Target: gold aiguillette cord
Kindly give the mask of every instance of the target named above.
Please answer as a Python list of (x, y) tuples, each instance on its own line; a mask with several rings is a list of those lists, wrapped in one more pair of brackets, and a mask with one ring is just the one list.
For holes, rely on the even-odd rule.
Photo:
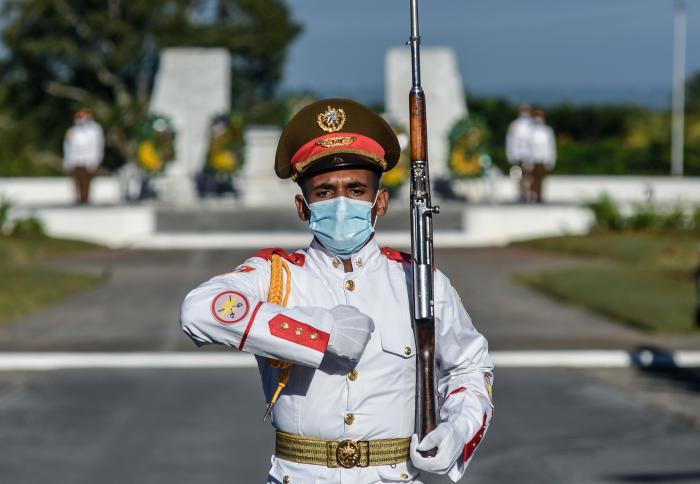
[[(291, 272), (285, 261), (275, 253), (271, 259), (271, 279), (268, 297), (268, 302), (286, 307), (291, 291)], [(276, 390), (267, 406), (262, 420), (265, 422), (272, 411), (282, 391), (286, 387), (293, 364), (288, 362), (267, 358), (267, 364), (274, 368), (283, 369)]]

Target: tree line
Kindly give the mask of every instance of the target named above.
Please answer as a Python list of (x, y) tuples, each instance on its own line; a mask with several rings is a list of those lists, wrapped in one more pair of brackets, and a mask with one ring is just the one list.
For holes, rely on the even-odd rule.
[(302, 28), (291, 19), (284, 0), (5, 0), (0, 8), (4, 52), (0, 53), (0, 175), (25, 175), (54, 174), (60, 172), (61, 140), (74, 112), (88, 105), (105, 129), (107, 150), (106, 167), (113, 168), (135, 157), (137, 130), (146, 118), (160, 50), (169, 47), (222, 47), (230, 50), (232, 61), (232, 104), (263, 121), (277, 121), (279, 107), (270, 101), (281, 78), (288, 47)]
[[(89, 105), (105, 129), (107, 148), (105, 166), (111, 170), (135, 158), (137, 132), (146, 118), (160, 50), (169, 47), (224, 47), (230, 51), (232, 60), (232, 105), (252, 123), (284, 124), (295, 99), (280, 97), (277, 92), (289, 46), (302, 30), (293, 20), (284, 0), (6, 0), (0, 4), (2, 49), (0, 53), (0, 176), (56, 175), (61, 173), (61, 141), (74, 111)], [(546, 107), (549, 123), (557, 132), (558, 158), (555, 174), (668, 174), (670, 165), (670, 113), (631, 105), (587, 105), (560, 104)], [(490, 131), (490, 155), (497, 166), (508, 169), (504, 147), (505, 133), (509, 122), (517, 115), (517, 105), (500, 98), (481, 98), (467, 95), (471, 114), (481, 118)], [(700, 72), (688, 81), (685, 156), (685, 173), (700, 176)]]
[[(599, 105), (576, 105), (569, 102), (546, 106), (547, 122), (555, 129), (558, 152), (554, 174), (609, 175), (667, 175), (670, 171), (671, 138), (670, 134), (671, 116), (669, 111), (652, 110), (633, 104)], [(517, 115), (518, 106), (503, 98), (480, 98), (466, 94), (471, 115), (483, 118), (491, 131), (491, 155), (495, 164), (506, 171), (509, 167), (505, 154), (504, 140), (508, 125)], [(700, 176), (700, 71), (687, 80), (686, 93), (686, 120), (684, 162), (686, 176)]]

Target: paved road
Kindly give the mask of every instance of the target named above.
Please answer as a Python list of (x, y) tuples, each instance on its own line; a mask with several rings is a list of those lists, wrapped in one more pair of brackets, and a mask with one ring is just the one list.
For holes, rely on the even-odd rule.
[[(270, 427), (259, 423), (263, 402), (255, 370), (77, 370), (29, 373), (0, 372), (0, 484), (243, 483), (261, 482), (269, 462), (273, 435)], [(496, 369), (496, 420), (465, 482), (494, 483), (700, 483), (700, 465), (697, 460), (700, 430), (652, 398), (641, 398), (634, 383), (636, 370), (610, 370), (603, 378), (595, 373), (558, 369)], [(179, 304), (186, 291), (202, 280), (236, 266), (248, 252), (236, 251), (115, 252), (92, 255), (60, 262), (85, 271), (110, 271), (107, 284), (48, 309), (43, 309), (0, 329), (0, 350), (185, 351), (196, 350), (177, 328)], [(493, 349), (564, 348), (627, 348), (643, 342), (698, 349), (697, 338), (655, 338), (614, 324), (602, 317), (552, 301), (511, 283), (512, 273), (571, 264), (570, 259), (546, 257), (518, 249), (439, 250), (437, 260), (456, 285), (480, 329), (489, 337)], [(688, 405), (698, 405), (698, 392), (682, 390)], [(425, 479), (429, 484), (446, 483), (447, 479)]]
[[(107, 271), (112, 275), (106, 284), (50, 308), (37, 311), (0, 330), (0, 351), (33, 350), (170, 350), (195, 350), (194, 346), (178, 330), (179, 305), (187, 291), (212, 276), (230, 270), (251, 255), (251, 251), (194, 251), (118, 251), (94, 254), (77, 259), (62, 261), (64, 265), (91, 271)], [(549, 256), (521, 249), (439, 250), (436, 255), (437, 264), (452, 280), (479, 329), (488, 337), (492, 349), (597, 348), (627, 349), (643, 343), (660, 344), (671, 349), (700, 347), (700, 336), (664, 337), (652, 336), (613, 323), (603, 317), (553, 300), (514, 283), (512, 277), (517, 273), (556, 267), (574, 263), (571, 259)]]
[[(126, 483), (173, 484), (263, 483), (273, 445), (271, 428), (259, 422), (263, 405), (255, 369), (231, 370), (74, 370), (34, 375), (0, 373), (0, 382), (5, 385), (0, 395), (0, 434), (2, 438), (0, 457), (0, 481), (9, 484), (120, 484)], [(498, 372), (496, 391), (497, 416), (464, 482), (485, 484), (600, 483), (700, 483), (700, 466), (697, 459), (700, 430), (645, 407), (620, 392), (577, 371), (550, 369), (534, 371), (505, 369)], [(426, 484), (447, 483), (448, 479), (427, 479)]]

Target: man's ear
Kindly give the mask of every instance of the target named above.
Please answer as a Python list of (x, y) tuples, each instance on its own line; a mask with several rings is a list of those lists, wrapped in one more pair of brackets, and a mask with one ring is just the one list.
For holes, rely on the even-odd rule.
[(310, 215), (309, 210), (302, 195), (298, 194), (295, 197), (295, 203), (297, 211), (297, 214), (300, 220), (304, 221), (308, 221), (310, 219)]
[(383, 217), (388, 211), (389, 193), (385, 188), (380, 188), (375, 206), (374, 212), (376, 217)]

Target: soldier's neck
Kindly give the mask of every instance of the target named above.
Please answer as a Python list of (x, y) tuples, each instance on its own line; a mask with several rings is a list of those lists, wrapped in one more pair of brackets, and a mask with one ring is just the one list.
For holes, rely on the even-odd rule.
[(353, 272), (352, 260), (350, 259), (342, 259), (344, 270), (345, 273)]

